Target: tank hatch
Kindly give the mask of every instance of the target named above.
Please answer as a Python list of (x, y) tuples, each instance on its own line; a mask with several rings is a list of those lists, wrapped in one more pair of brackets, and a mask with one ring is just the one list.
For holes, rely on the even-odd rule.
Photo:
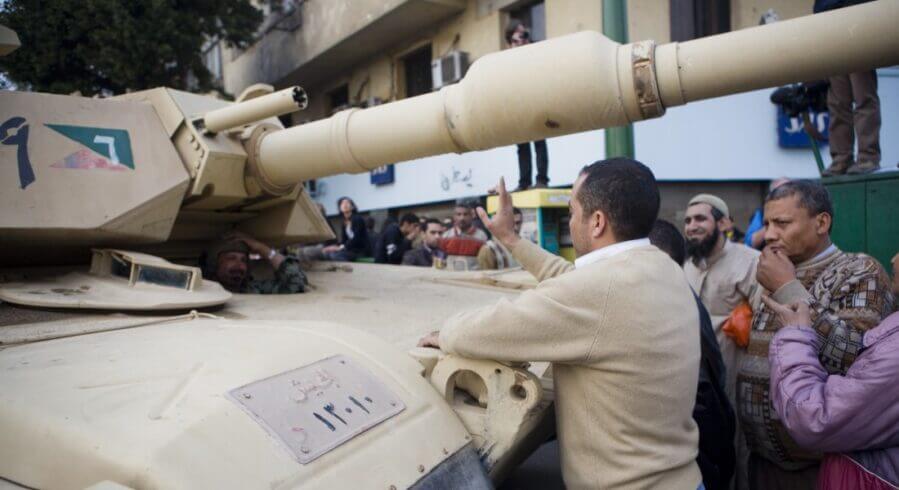
[(199, 308), (220, 305), (230, 299), (231, 294), (216, 282), (204, 280), (199, 268), (174, 264), (155, 256), (129, 251), (109, 249), (94, 249), (89, 272), (72, 272), (59, 276), (41, 276), (0, 284), (0, 300), (19, 305), (48, 308), (119, 310), (140, 311)]

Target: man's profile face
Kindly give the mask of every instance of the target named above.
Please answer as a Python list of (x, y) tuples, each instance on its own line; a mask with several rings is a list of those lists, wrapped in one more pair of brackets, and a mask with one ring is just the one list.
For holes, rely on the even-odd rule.
[(453, 222), (454, 220), (454, 226), (465, 232), (472, 227), (474, 217), (472, 209), (462, 206), (457, 206), (454, 211)]
[(521, 230), (523, 225), (523, 214), (513, 214), (513, 228), (515, 235), (520, 235)]
[(226, 252), (219, 254), (216, 272), (216, 278), (223, 286), (230, 291), (238, 291), (247, 276), (248, 268), (248, 254), (240, 252)]
[(435, 223), (429, 223), (425, 232), (424, 243), (430, 248), (437, 248), (440, 240), (444, 231), (444, 227), (442, 225)]
[(774, 250), (779, 250), (789, 257), (793, 263), (799, 263), (812, 258), (821, 245), (821, 241), (827, 239), (827, 230), (821, 220), (824, 213), (813, 217), (807, 208), (801, 207), (798, 195), (791, 195), (780, 199), (768, 201), (764, 207), (765, 241), (767, 246)]
[(572, 243), (575, 250), (575, 254), (579, 257), (591, 251), (589, 228), (589, 216), (585, 216), (584, 212), (578, 197), (579, 190), (584, 179), (582, 174), (575, 182), (569, 202), (569, 209), (570, 213), (569, 226)]
[(720, 225), (715, 219), (712, 213), (712, 206), (706, 203), (697, 203), (688, 207), (684, 221), (685, 225), (684, 232), (686, 238), (689, 251), (691, 256), (707, 257), (717, 244), (721, 234)]

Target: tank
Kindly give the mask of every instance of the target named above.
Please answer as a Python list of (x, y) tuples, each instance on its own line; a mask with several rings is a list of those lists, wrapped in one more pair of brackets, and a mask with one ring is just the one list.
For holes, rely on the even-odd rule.
[[(301, 183), (306, 180), (451, 152), (466, 152), (663, 117), (668, 106), (857, 70), (899, 64), (899, 3), (881, 1), (687, 42), (656, 45), (650, 40), (620, 45), (594, 32), (583, 32), (485, 56), (474, 62), (461, 82), (432, 93), (366, 109), (350, 109), (323, 120), (285, 129), (276, 116), (305, 108), (306, 96), (301, 87), (250, 86), (234, 103), (162, 87), (104, 99), (21, 92), (0, 92), (0, 372), (0, 478), (15, 488), (224, 488), (485, 488), (498, 483), (552, 432), (552, 382), (544, 362), (516, 365), (461, 358), (411, 346), (453, 312), (513, 297), (536, 282), (523, 272), (456, 272), (367, 264), (314, 263), (308, 271), (312, 290), (300, 295), (233, 295), (201, 276), (197, 262), (207, 242), (234, 228), (274, 245), (318, 242), (333, 235)], [(0, 51), (7, 52), (19, 43), (7, 30), (0, 30)]]

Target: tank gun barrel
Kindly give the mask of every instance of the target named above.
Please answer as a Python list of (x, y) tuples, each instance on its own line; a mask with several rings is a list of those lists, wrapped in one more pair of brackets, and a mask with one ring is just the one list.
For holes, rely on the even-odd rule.
[(206, 113), (198, 123), (202, 127), (211, 132), (215, 133), (242, 126), (271, 117), (278, 116), (305, 109), (308, 104), (308, 98), (304, 90), (298, 85), (268, 94), (260, 96)]
[(671, 106), (788, 83), (824, 78), (830, 75), (899, 64), (899, 1), (880, 1), (681, 43), (657, 46), (651, 41), (620, 45), (595, 32), (582, 32), (484, 56), (472, 65), (463, 80), (440, 91), (362, 110), (350, 109), (323, 120), (268, 134), (259, 143), (259, 160), (267, 177), (277, 186), (340, 173), (361, 173), (382, 165), (451, 152), (459, 153), (615, 126), (660, 116)]

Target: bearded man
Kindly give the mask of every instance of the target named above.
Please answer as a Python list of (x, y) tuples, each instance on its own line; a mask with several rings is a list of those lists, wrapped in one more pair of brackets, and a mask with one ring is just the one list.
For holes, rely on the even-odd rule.
[[(864, 347), (864, 333), (876, 326), (892, 311), (894, 299), (886, 272), (876, 260), (867, 255), (843, 252), (832, 243), (829, 236), (833, 220), (833, 210), (828, 192), (820, 183), (795, 179), (770, 192), (765, 201), (765, 247), (759, 260), (757, 280), (777, 303), (790, 305), (802, 302), (810, 304), (811, 324), (821, 340), (817, 353), (821, 363), (828, 373), (844, 375)], [(737, 380), (738, 413), (751, 453), (749, 464), (749, 480), (751, 488), (768, 489), (815, 489), (821, 454), (798, 445), (787, 432), (771, 405), (770, 386), (769, 347), (774, 334), (784, 326), (768, 305), (760, 305), (755, 314), (747, 353), (742, 358)]]
[[(756, 274), (759, 252), (741, 244), (732, 242), (725, 237), (724, 233), (730, 213), (727, 204), (719, 197), (709, 194), (699, 194), (689, 201), (685, 218), (685, 232), (689, 257), (684, 268), (688, 281), (708, 311), (725, 366), (725, 384), (727, 396), (732, 406), (736, 407), (736, 378), (740, 355), (744, 350), (722, 331), (722, 327), (733, 310), (743, 302), (753, 304), (757, 299), (759, 289)], [(749, 452), (738, 424), (734, 442), (736, 454), (736, 489), (742, 490), (748, 487), (748, 466)]]
[(693, 197), (688, 204), (685, 217), (685, 232), (689, 260), (683, 265), (688, 281), (709, 311), (727, 371), (726, 388), (731, 403), (735, 403), (735, 389), (738, 349), (734, 341), (722, 332), (722, 326), (734, 309), (743, 302), (752, 303), (758, 291), (758, 284), (756, 280), (756, 270), (760, 253), (743, 245), (731, 242), (723, 235), (729, 213), (728, 205), (719, 197), (709, 194), (700, 194)]
[[(278, 250), (243, 233), (232, 231), (211, 245), (206, 252), (205, 273), (206, 278), (217, 281), (230, 292), (245, 294), (291, 294), (304, 292), (308, 283), (296, 257), (282, 255)], [(249, 273), (250, 253), (257, 254), (268, 261), (274, 272), (274, 279), (255, 279)]]

